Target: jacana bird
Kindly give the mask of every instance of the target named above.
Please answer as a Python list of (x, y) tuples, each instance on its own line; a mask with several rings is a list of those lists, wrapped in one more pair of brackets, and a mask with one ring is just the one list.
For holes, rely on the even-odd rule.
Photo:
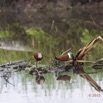
[(36, 68), (37, 66), (37, 62), (43, 59), (43, 54), (40, 52), (34, 52), (34, 58), (36, 61)]
[(63, 54), (56, 56), (55, 55), (55, 59), (61, 61), (68, 61), (73, 59), (73, 54), (70, 52), (66, 53), (68, 54), (65, 54), (61, 55)]

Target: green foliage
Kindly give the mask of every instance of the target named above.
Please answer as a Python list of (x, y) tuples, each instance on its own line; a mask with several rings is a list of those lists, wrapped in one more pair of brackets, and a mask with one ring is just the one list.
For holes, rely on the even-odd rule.
[(103, 37), (103, 31), (100, 31), (99, 35), (102, 37)]
[(45, 39), (46, 37), (45, 32), (43, 30), (35, 29), (29, 28), (31, 29), (27, 29), (26, 31), (28, 36), (36, 37), (38, 39), (42, 39), (40, 38)]
[(11, 36), (9, 31), (5, 30), (7, 31), (0, 31), (0, 38), (10, 37)]
[(83, 45), (85, 45), (95, 37), (99, 36), (103, 37), (103, 31), (102, 30), (92, 29), (87, 29), (85, 26), (84, 28), (82, 27), (81, 26), (80, 30), (82, 33), (81, 37), (80, 38)]
[(27, 28), (26, 32), (29, 37), (30, 35), (30, 37), (35, 39), (36, 41), (40, 41), (43, 46), (43, 44), (49, 46), (53, 48), (56, 46), (58, 46), (59, 42), (60, 42), (59, 37), (54, 38), (54, 37), (49, 34), (46, 34), (43, 30), (39, 29), (35, 29), (32, 28), (28, 29)]
[(82, 33), (81, 41), (83, 44), (87, 44), (92, 38), (93, 37), (88, 29), (85, 28)]
[(33, 53), (22, 51), (18, 51), (10, 50), (6, 50), (0, 49), (0, 55), (1, 53), (0, 58), (0, 64), (2, 64), (12, 61), (25, 60), (29, 60), (31, 58), (32, 54)]

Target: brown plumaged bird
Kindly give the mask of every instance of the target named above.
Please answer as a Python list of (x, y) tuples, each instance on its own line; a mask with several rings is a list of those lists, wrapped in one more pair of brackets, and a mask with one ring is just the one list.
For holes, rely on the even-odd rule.
[(40, 52), (34, 52), (34, 58), (36, 61), (36, 68), (37, 66), (37, 62), (43, 59), (43, 54)]
[(55, 59), (61, 61), (68, 61), (72, 59), (72, 54), (70, 52), (66, 54), (61, 55), (63, 54), (56, 56), (55, 55)]
[(43, 59), (43, 54), (40, 52), (34, 52), (34, 57), (36, 61), (39, 61)]

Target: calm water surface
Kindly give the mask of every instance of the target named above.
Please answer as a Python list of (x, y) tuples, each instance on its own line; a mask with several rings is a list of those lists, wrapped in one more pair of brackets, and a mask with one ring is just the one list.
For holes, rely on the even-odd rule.
[[(68, 81), (57, 81), (56, 78), (55, 74), (46, 74), (44, 75), (45, 79), (46, 80), (44, 84), (40, 85), (38, 85), (35, 81), (34, 77), (27, 74), (27, 73), (22, 72), (20, 73), (16, 73), (12, 74), (12, 77), (10, 78), (10, 82), (14, 84), (16, 86), (13, 86), (9, 84), (8, 83), (6, 87), (6, 85), (2, 78), (1, 80), (0, 78), (0, 97), (1, 103), (37, 103), (53, 103), (51, 102), (58, 103), (66, 103), (70, 102), (77, 103), (77, 101), (80, 103), (102, 103), (99, 101), (103, 101), (103, 93), (96, 92), (96, 90), (90, 86), (88, 82), (77, 75), (73, 75), (70, 73), (67, 74), (73, 77), (72, 78), (70, 82)], [(102, 83), (103, 85), (102, 73), (97, 73), (99, 74), (92, 74), (91, 77), (95, 79), (98, 84), (103, 88)], [(101, 95), (98, 97), (92, 97), (94, 94), (99, 95)]]

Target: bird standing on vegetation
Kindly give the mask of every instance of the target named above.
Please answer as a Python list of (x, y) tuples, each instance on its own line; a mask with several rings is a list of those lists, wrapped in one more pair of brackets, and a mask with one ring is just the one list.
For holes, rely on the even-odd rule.
[(69, 53), (61, 55), (55, 56), (55, 59), (61, 61), (68, 61), (73, 58), (72, 57), (72, 56), (70, 52)]
[(72, 53), (70, 51), (71, 48), (69, 49), (68, 50), (64, 52), (60, 55), (55, 56), (55, 59), (61, 61), (68, 61), (73, 59), (74, 57)]
[(37, 62), (43, 59), (43, 54), (40, 52), (34, 52), (34, 58), (36, 61), (36, 68), (37, 66)]

